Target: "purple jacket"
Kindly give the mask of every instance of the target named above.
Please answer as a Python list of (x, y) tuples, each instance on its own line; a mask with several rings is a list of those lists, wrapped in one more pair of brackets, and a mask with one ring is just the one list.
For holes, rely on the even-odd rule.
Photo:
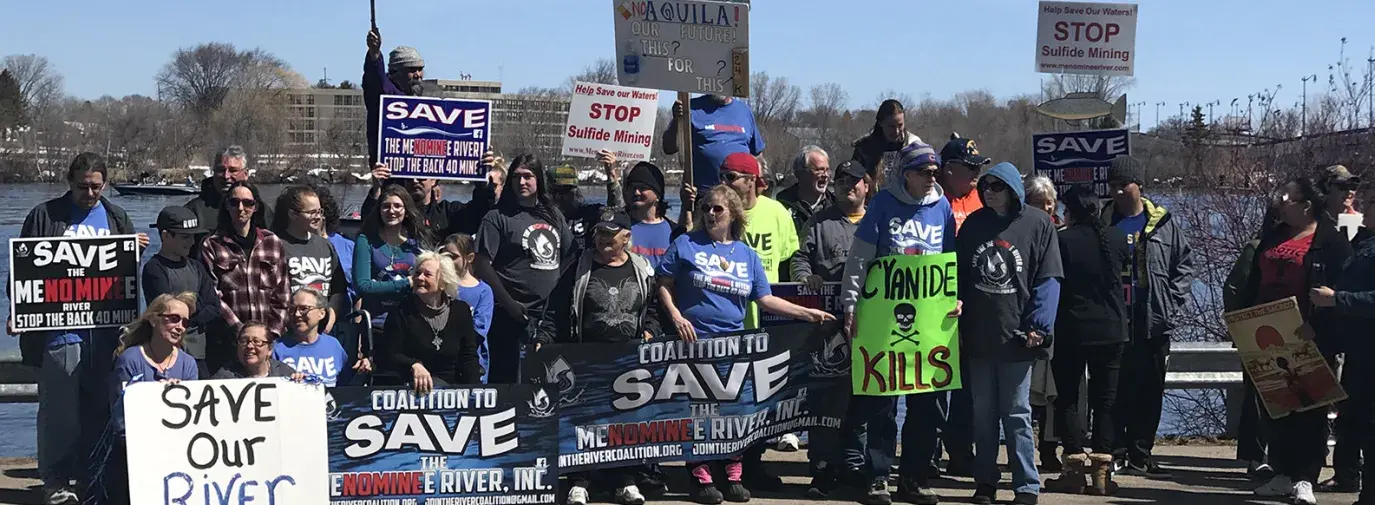
[(362, 86), (365, 105), (367, 112), (367, 136), (369, 163), (373, 164), (377, 162), (378, 156), (380, 96), (384, 94), (389, 95), (409, 95), (410, 93), (400, 89), (388, 77), (384, 60), (380, 55), (375, 58), (368, 54), (363, 67), (363, 75)]

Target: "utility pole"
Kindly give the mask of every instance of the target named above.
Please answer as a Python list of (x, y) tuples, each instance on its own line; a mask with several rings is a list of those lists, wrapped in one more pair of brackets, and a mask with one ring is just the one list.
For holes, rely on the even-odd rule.
[(1368, 119), (1367, 128), (1375, 128), (1375, 48), (1371, 48), (1370, 55), (1367, 61), (1368, 63), (1366, 91), (1366, 95), (1368, 108)]
[(1306, 85), (1309, 80), (1316, 81), (1316, 75), (1314, 74), (1308, 76), (1304, 76), (1301, 80), (1303, 84), (1301, 99), (1301, 125), (1300, 136), (1306, 135), (1306, 129), (1307, 125), (1306, 116), (1306, 107), (1307, 103), (1306, 96)]
[(1165, 105), (1165, 102), (1156, 102), (1156, 120), (1155, 122), (1157, 130), (1160, 125), (1160, 107)]
[(1209, 112), (1208, 115), (1208, 121), (1210, 125), (1216, 124), (1214, 122), (1213, 109), (1214, 105), (1220, 105), (1220, 100), (1216, 100), (1207, 103)]

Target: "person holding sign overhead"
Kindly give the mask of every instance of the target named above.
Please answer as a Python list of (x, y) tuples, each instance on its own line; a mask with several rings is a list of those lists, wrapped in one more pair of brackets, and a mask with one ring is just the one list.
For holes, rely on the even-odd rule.
[[(745, 207), (734, 190), (723, 185), (712, 188), (698, 201), (693, 230), (675, 239), (656, 271), (661, 306), (669, 315), (677, 334), (685, 341), (694, 342), (700, 336), (743, 330), (747, 302), (752, 300), (765, 310), (775, 314), (810, 322), (834, 321), (834, 316), (824, 311), (802, 307), (772, 295), (762, 263), (753, 249), (741, 241), (745, 233)], [(742, 483), (743, 467), (739, 460), (724, 464), (728, 483), (725, 495), (715, 487), (710, 465), (706, 462), (689, 463), (689, 469), (698, 488), (693, 498), (697, 503), (711, 504), (720, 503), (724, 498), (734, 502), (749, 501), (749, 492)]]
[(381, 54), (382, 39), (379, 30), (374, 26), (368, 33), (366, 38), (367, 48), (363, 70), (362, 85), (365, 105), (367, 112), (367, 136), (369, 163), (377, 164), (377, 150), (380, 106), (381, 95), (425, 96), (425, 90), (423, 81), (425, 63), (415, 48), (407, 46), (398, 46), (390, 53), (388, 61), (384, 62)]
[[(940, 158), (928, 144), (915, 143), (901, 149), (895, 168), (899, 176), (888, 180), (888, 186), (875, 196), (859, 225), (844, 268), (841, 302), (846, 313), (845, 332), (854, 341), (856, 329), (856, 307), (863, 291), (874, 287), (865, 285), (867, 274), (877, 259), (888, 256), (937, 254), (955, 251), (955, 216), (936, 179), (940, 170)], [(897, 396), (856, 396), (850, 402), (847, 416), (856, 424), (867, 426), (867, 454), (861, 454), (858, 447), (847, 447), (846, 460), (865, 462), (865, 477), (869, 482), (865, 502), (872, 505), (888, 505), (893, 500), (887, 484), (897, 446)], [(903, 452), (900, 470), (899, 494), (916, 504), (935, 504), (940, 500), (929, 487), (927, 470), (935, 452), (937, 429), (943, 422), (935, 393), (905, 395), (907, 414), (902, 433)], [(958, 301), (948, 317), (958, 317), (961, 306)]]
[(973, 402), (975, 447), (974, 474), (976, 485), (974, 503), (992, 504), (1001, 474), (997, 466), (1000, 422), (1007, 442), (1016, 504), (1031, 505), (1037, 503), (1040, 489), (1039, 474), (1035, 464), (1036, 446), (1032, 428), (1030, 394), (1032, 368), (1036, 360), (1049, 357), (1059, 298), (1059, 280), (1063, 275), (1056, 230), (1048, 214), (1024, 203), (1025, 193), (1018, 168), (1007, 162), (994, 165), (977, 183), (984, 207), (970, 215), (961, 229), (958, 240), (960, 295), (965, 307), (961, 322), (961, 350), (966, 353), (968, 366), (965, 375)]
[[(690, 100), (693, 163), (692, 180), (698, 191), (705, 191), (721, 182), (719, 172), (728, 155), (736, 153), (747, 153), (752, 156), (761, 156), (765, 148), (765, 142), (762, 134), (757, 128), (752, 110), (745, 101), (722, 95), (703, 95)], [(662, 141), (664, 153), (668, 155), (677, 154), (680, 150), (678, 118), (682, 117), (684, 104), (677, 100), (672, 107), (673, 117), (666, 129)]]

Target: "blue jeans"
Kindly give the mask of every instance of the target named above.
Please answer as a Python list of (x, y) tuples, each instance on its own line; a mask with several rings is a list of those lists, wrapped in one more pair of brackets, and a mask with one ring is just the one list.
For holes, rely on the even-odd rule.
[[(926, 487), (927, 474), (936, 446), (937, 429), (943, 421), (937, 399), (940, 393), (927, 393), (901, 396), (853, 396), (848, 412), (857, 429), (864, 429), (867, 435), (864, 470), (868, 479), (887, 478), (890, 474), (893, 461), (896, 455), (898, 430), (896, 421), (897, 403), (902, 398), (906, 403), (906, 415), (901, 433), (903, 450), (899, 472), (900, 477), (915, 479), (920, 486)], [(856, 460), (852, 445), (846, 448), (846, 461)], [(868, 426), (858, 428), (861, 424)]]
[(973, 404), (973, 434), (975, 449), (973, 472), (975, 482), (980, 486), (996, 487), (1001, 476), (997, 463), (999, 448), (999, 422), (1005, 435), (1009, 464), (1013, 476), (1012, 481), (1015, 492), (1039, 494), (1039, 475), (1035, 462), (1036, 444), (1033, 435), (1030, 396), (1031, 373), (1034, 361), (1013, 362), (1009, 363), (992, 360), (970, 359), (965, 375)]

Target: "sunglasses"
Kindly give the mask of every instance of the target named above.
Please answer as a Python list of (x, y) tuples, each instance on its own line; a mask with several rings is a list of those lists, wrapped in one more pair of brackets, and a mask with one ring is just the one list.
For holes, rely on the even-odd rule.
[(166, 314), (160, 314), (161, 319), (168, 324), (175, 325), (182, 324), (188, 319), (182, 315), (176, 314), (168, 313)]
[(919, 176), (933, 179), (937, 177), (939, 173), (939, 169), (933, 169), (923, 169), (911, 170), (919, 175)]
[(248, 208), (250, 209), (256, 207), (256, 201), (252, 199), (229, 198), (226, 201), (229, 207), (233, 208), (236, 207)]
[(713, 205), (711, 206), (705, 206), (704, 209), (709, 213), (715, 214), (722, 213), (727, 213), (727, 208), (723, 206), (719, 205)]
[(731, 183), (741, 180), (745, 180), (752, 181), (756, 179), (756, 176), (737, 172), (725, 171), (727, 172), (721, 172), (720, 176), (722, 180)]
[(1001, 181), (989, 181), (980, 183), (981, 190), (999, 193), (1003, 192), (1008, 189), (1008, 185)]

